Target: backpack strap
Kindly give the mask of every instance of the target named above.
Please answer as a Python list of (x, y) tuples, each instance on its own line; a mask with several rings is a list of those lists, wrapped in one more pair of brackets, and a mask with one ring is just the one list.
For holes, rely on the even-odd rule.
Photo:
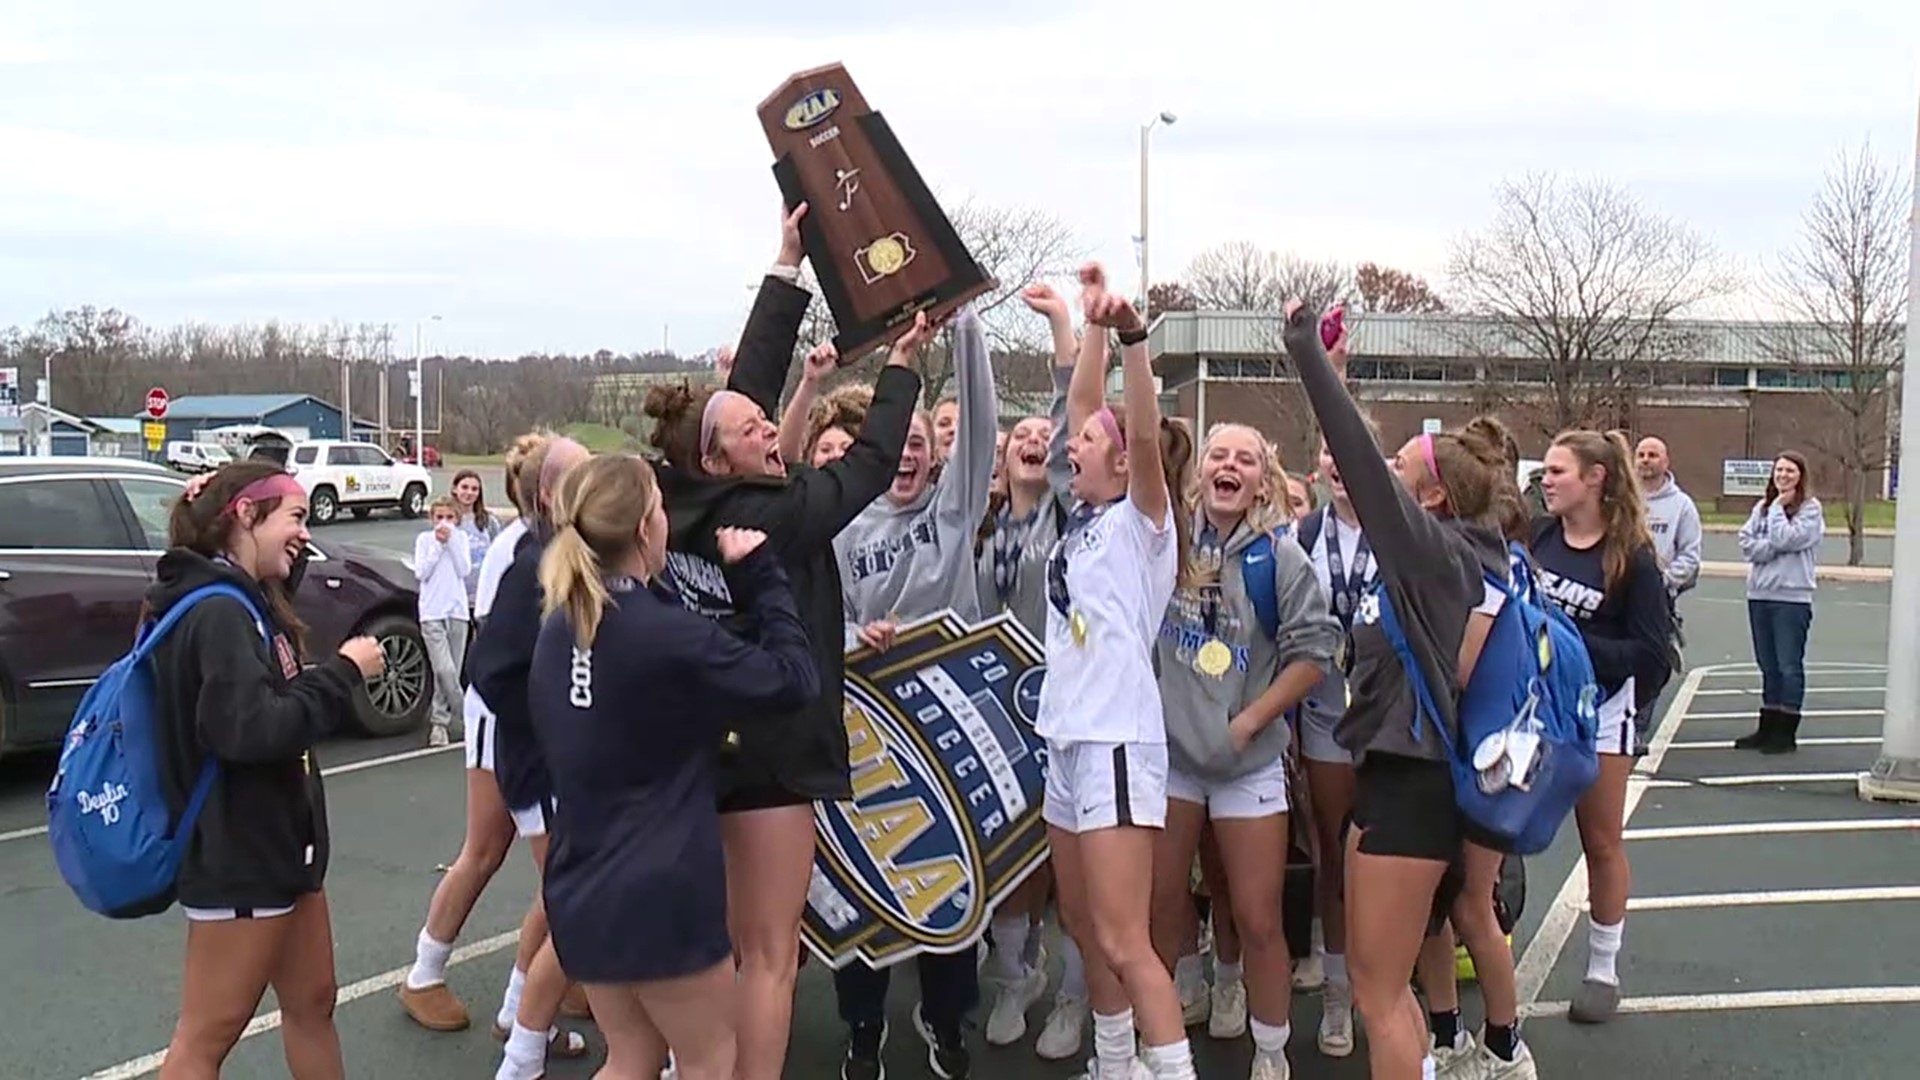
[(1310, 515), (1299, 523), (1296, 535), (1301, 547), (1310, 557), (1322, 534), (1326, 521), (1326, 516), (1333, 511), (1330, 505)]
[(1261, 627), (1269, 640), (1277, 638), (1279, 627), (1277, 584), (1277, 572), (1275, 564), (1275, 534), (1269, 533), (1256, 538), (1243, 552), (1241, 562), (1243, 584)]
[(1456, 756), (1453, 736), (1444, 722), (1425, 679), (1413, 654), (1408, 639), (1393, 607), (1388, 591), (1382, 583), (1375, 591), (1379, 601), (1381, 628), (1399, 659), (1414, 694), (1416, 707), (1413, 728), (1414, 737), (1419, 740), (1424, 721), (1430, 717), (1449, 755)]
[(142, 625), (133, 652), (136, 661), (145, 661), (166, 635), (202, 600), (216, 596), (225, 596), (241, 603), (253, 618), (264, 639), (271, 645), (271, 634), (264, 619), (250, 596), (242, 588), (227, 582), (217, 582), (194, 589), (179, 600), (159, 620)]

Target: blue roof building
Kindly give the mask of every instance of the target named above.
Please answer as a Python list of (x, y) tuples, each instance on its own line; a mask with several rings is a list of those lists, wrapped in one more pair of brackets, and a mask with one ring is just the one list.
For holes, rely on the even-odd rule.
[[(278, 429), (295, 442), (307, 439), (343, 439), (341, 410), (336, 406), (309, 394), (283, 393), (271, 394), (188, 395), (171, 400), (166, 420), (168, 441), (209, 441), (202, 434), (222, 427), (255, 425)], [(375, 426), (358, 418), (354, 423), (354, 438), (371, 438)]]

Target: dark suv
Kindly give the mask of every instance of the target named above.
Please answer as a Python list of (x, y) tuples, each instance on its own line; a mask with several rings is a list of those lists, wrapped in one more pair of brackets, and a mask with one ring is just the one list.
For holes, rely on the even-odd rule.
[[(160, 466), (108, 458), (0, 458), (0, 752), (58, 744), (82, 695), (104, 669), (130, 648), (139, 612), (165, 542), (168, 515), (186, 483)], [(355, 725), (370, 735), (397, 735), (423, 726), (431, 701), (431, 675), (417, 620), (417, 596), (413, 576), (399, 560), (370, 549), (334, 543), (316, 547), (295, 599), (297, 612), (308, 627), (308, 655), (325, 658), (350, 636), (368, 634), (380, 640), (386, 652), (388, 671), (359, 696)]]

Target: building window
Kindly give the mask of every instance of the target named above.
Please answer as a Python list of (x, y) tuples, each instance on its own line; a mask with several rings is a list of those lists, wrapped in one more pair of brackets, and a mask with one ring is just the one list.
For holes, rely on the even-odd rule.
[(1715, 367), (1713, 371), (1713, 385), (1723, 388), (1743, 389), (1749, 386), (1749, 370), (1745, 368), (1729, 367)]

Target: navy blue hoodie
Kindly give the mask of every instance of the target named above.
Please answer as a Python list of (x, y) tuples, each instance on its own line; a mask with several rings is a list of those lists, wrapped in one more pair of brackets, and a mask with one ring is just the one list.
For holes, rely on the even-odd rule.
[(541, 591), (538, 578), (539, 563), (546, 547), (542, 529), (536, 526), (517, 542), (512, 563), (501, 579), (490, 614), (467, 657), (469, 680), (496, 718), (495, 777), (509, 809), (523, 810), (545, 803), (554, 794), (550, 777), (533, 730), (528, 701), (528, 675), (541, 624)]

